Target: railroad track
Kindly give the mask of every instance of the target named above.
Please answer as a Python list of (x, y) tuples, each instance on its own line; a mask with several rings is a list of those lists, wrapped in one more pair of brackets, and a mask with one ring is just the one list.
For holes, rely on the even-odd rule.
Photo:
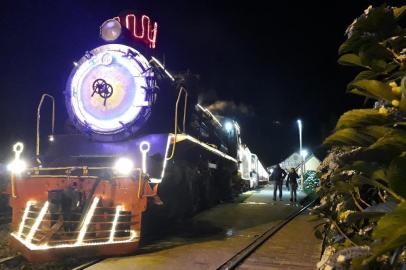
[(218, 270), (229, 270), (234, 269), (240, 265), (252, 254), (261, 246), (291, 221), (296, 217), (303, 213), (307, 209), (317, 201), (313, 200), (298, 211), (292, 214), (282, 221), (275, 226), (269, 229), (256, 239), (247, 246), (241, 250), (230, 259), (216, 269)]
[[(256, 251), (260, 247), (266, 242), (274, 235), (284, 227), (291, 221), (298, 216), (308, 209), (316, 201), (314, 200), (309, 203), (299, 210), (289, 216), (285, 219), (274, 226), (270, 228), (252, 242), (237, 253), (227, 261), (217, 268), (219, 270), (225, 270), (234, 269), (240, 265)], [(19, 254), (15, 256), (6, 257), (0, 259), (0, 268), (3, 266), (18, 264), (19, 261), (24, 260)], [(95, 258), (97, 259), (92, 259), (71, 269), (73, 270), (81, 270), (86, 269), (102, 261), (107, 258)], [(1, 215), (4, 213), (0, 213), (0, 224), (5, 224), (1, 221), (6, 221), (6, 215)]]
[[(290, 215), (285, 219), (277, 224), (266, 231), (247, 246), (234, 255), (233, 257), (216, 269), (220, 270), (229, 270), (234, 269), (240, 265), (253, 253), (261, 246), (291, 221), (298, 216), (308, 209), (310, 206), (314, 204), (316, 200), (313, 200), (302, 208), (294, 213)], [(85, 269), (100, 262), (105, 259), (95, 259), (76, 267), (71, 270), (81, 270)]]
[(95, 260), (91, 260), (78, 266), (74, 268), (71, 269), (73, 270), (83, 270), (91, 266), (100, 262), (105, 259), (93, 259)]
[(19, 261), (24, 259), (23, 258), (21, 255), (13, 255), (15, 256), (10, 256), (2, 258), (0, 258), (0, 268), (3, 269), (2, 266), (6, 266), (5, 270), (10, 268), (7, 268), (7, 267), (13, 264), (18, 264)]

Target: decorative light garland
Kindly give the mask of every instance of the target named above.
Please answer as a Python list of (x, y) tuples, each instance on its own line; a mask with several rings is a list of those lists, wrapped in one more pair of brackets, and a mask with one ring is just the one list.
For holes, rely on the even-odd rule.
[(36, 219), (29, 233), (26, 238), (26, 242), (30, 244), (34, 235), (37, 231), (39, 226), (43, 219), (47, 211), (49, 206), (49, 202), (47, 201), (46, 201), (41, 209), (39, 214)]
[(81, 229), (80, 234), (77, 241), (73, 244), (63, 244), (51, 246), (47, 244), (37, 245), (32, 243), (32, 239), (41, 223), (48, 210), (50, 202), (46, 201), (41, 209), (39, 214), (35, 220), (34, 224), (26, 238), (22, 238), (22, 234), (29, 211), (34, 202), (32, 201), (27, 201), (23, 216), (17, 233), (10, 233), (14, 238), (19, 241), (24, 245), (31, 250), (44, 250), (62, 248), (67, 248), (87, 246), (94, 246), (101, 245), (114, 244), (127, 243), (134, 242), (135, 239), (139, 238), (139, 234), (135, 230), (130, 230), (130, 236), (128, 239), (115, 241), (114, 238), (119, 217), (122, 206), (117, 206), (115, 215), (110, 233), (109, 240), (102, 242), (83, 242), (83, 239), (90, 221), (94, 214), (95, 209), (100, 198), (96, 197), (93, 201), (92, 205), (87, 214), (85, 220), (84, 224)]
[(94, 214), (96, 208), (99, 201), (99, 197), (95, 197), (88, 212), (87, 213), (83, 224), (80, 230), (76, 244), (82, 244), (85, 235), (89, 224)]
[(119, 205), (117, 206), (116, 207), (116, 211), (112, 225), (111, 231), (110, 232), (109, 243), (110, 243), (114, 242), (114, 238), (116, 230), (116, 228), (117, 224), (121, 209), (121, 206)]
[[(156, 47), (156, 42), (158, 29), (158, 25), (156, 22), (152, 23), (149, 17), (145, 15), (141, 15), (141, 23), (137, 22), (137, 18), (135, 14), (127, 14), (123, 20), (119, 17), (113, 17), (128, 29), (131, 33), (133, 37), (142, 41), (148, 45), (152, 49)], [(140, 25), (142, 30), (141, 32), (139, 31)]]
[(33, 204), (33, 201), (29, 200), (30, 201), (27, 201), (26, 205), (22, 218), (17, 235), (19, 237), (21, 237), (25, 224), (27, 218), (32, 204)]

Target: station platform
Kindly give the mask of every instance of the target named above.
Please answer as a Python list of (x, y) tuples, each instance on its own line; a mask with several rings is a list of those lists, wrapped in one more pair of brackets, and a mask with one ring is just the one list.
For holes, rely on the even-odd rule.
[[(300, 209), (300, 205), (289, 201), (290, 193), (284, 188), (282, 201), (273, 201), (273, 185), (268, 185), (260, 189), (242, 194), (239, 200), (233, 203), (222, 204), (201, 213), (185, 222), (185, 226), (174, 232), (169, 236), (144, 246), (133, 255), (124, 257), (108, 258), (85, 269), (93, 270), (162, 269), (217, 269), (236, 254), (246, 247), (266, 231)], [(302, 215), (290, 222), (259, 248), (241, 265), (239, 269), (315, 269), (321, 252), (321, 241), (315, 238), (313, 232), (314, 222), (309, 222), (309, 215)], [(298, 199), (304, 198), (305, 194), (298, 191)]]
[(321, 221), (315, 221), (313, 216), (309, 216), (306, 212), (293, 220), (284, 227), (260, 247), (236, 269), (242, 270), (257, 269), (290, 269), (294, 270), (305, 269), (316, 269), (316, 265), (319, 261), (322, 250), (322, 241), (314, 236), (313, 227), (317, 225)]

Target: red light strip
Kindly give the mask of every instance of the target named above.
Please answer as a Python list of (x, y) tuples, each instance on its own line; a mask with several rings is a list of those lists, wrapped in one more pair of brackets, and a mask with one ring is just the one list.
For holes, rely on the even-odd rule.
[[(152, 23), (149, 17), (145, 15), (141, 15), (141, 21), (138, 16), (138, 21), (136, 15), (132, 14), (127, 14), (122, 21), (120, 17), (114, 18), (127, 28), (130, 31), (134, 38), (141, 40), (145, 43), (151, 48), (155, 48), (158, 29), (158, 25), (156, 22)], [(141, 27), (141, 32), (140, 30)]]

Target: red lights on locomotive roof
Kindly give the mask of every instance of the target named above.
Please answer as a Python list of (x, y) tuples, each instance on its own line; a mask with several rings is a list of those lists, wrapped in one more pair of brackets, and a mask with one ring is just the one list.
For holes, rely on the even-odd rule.
[(148, 16), (144, 15), (126, 14), (128, 15), (113, 18), (118, 21), (123, 26), (129, 30), (132, 36), (136, 39), (141, 41), (146, 44), (150, 48), (155, 48), (158, 28), (157, 22), (152, 22)]

